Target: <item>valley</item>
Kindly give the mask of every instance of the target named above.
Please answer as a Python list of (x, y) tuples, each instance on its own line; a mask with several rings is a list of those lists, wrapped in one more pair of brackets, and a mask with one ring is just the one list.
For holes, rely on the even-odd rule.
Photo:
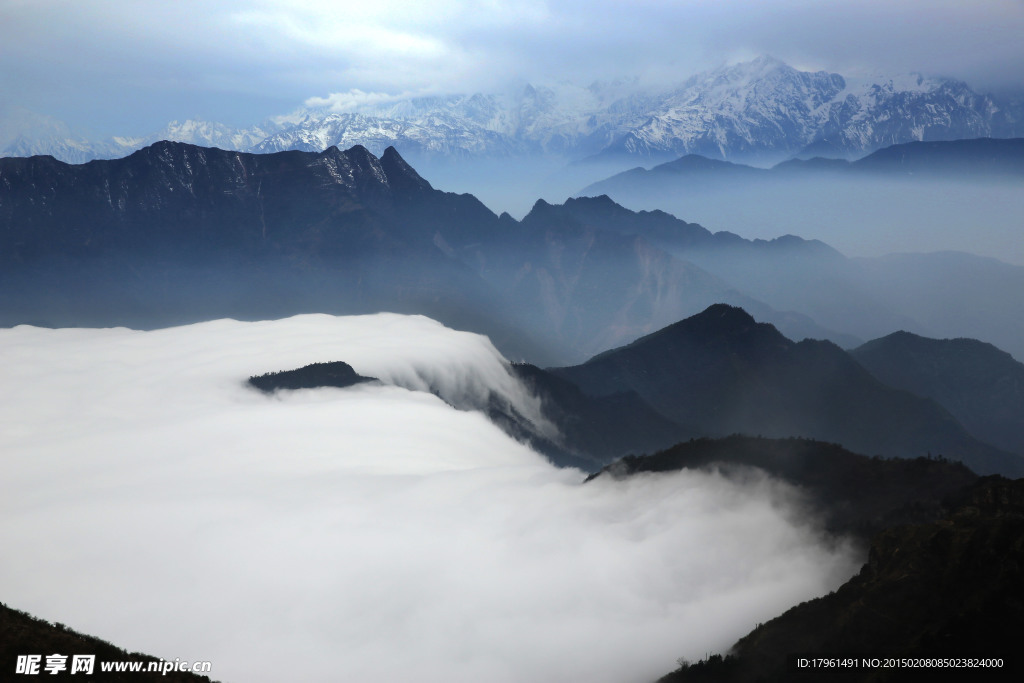
[(168, 680), (668, 683), (672, 681), (907, 680), (886, 671), (805, 672), (798, 657), (976, 658), (1001, 662), (978, 678), (1019, 677), (1024, 453), (1024, 87), (1019, 78), (1024, 9), (1006, 4), (710, 3), (478, 3), (314, 3), (11, 4), (0, 27), (0, 422), (0, 545), (0, 679), (35, 675), (78, 678), (70, 663), (96, 656), (96, 680), (150, 679), (105, 669), (104, 663), (207, 663), (198, 676), (175, 668)]

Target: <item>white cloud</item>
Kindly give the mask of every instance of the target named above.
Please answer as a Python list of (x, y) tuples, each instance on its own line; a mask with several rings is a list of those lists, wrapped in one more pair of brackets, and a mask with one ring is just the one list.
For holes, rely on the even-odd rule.
[(325, 108), (335, 111), (349, 112), (358, 111), (364, 107), (369, 107), (419, 96), (424, 93), (405, 92), (398, 94), (392, 94), (380, 92), (367, 92), (357, 89), (353, 89), (346, 92), (332, 93), (325, 97), (312, 97), (303, 102), (305, 106), (311, 108)]
[(429, 394), (387, 385), (263, 395), (244, 386), (247, 375), (328, 360), (347, 360), (358, 372), (409, 386), (441, 383), (450, 402), (473, 402), (483, 385), (524, 401), (486, 338), (450, 331), (424, 318), (381, 315), (353, 318), (310, 316), (263, 323), (220, 321), (160, 331), (1, 329), (0, 450), (5, 453), (0, 578), (5, 603), (166, 659), (210, 660), (221, 680), (502, 681), (645, 679), (670, 670), (678, 656), (695, 658), (720, 648), (789, 605), (833, 588), (855, 569), (849, 550), (822, 547), (812, 531), (794, 523), (788, 488), (757, 477), (744, 487), (714, 475), (685, 473), (582, 484), (579, 471), (559, 470), (473, 412), (456, 410)]

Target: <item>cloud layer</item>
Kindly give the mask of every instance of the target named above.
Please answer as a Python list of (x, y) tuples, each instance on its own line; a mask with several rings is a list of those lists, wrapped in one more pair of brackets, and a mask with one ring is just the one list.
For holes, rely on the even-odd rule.
[(25, 2), (0, 1), (0, 87), (18, 104), (78, 124), (92, 124), (110, 133), (147, 134), (173, 119), (200, 118), (247, 124), (291, 110), (306, 100), (355, 91), (395, 96), (404, 92), (436, 93), (493, 90), (513, 82), (567, 79), (578, 83), (633, 76), (670, 83), (725, 62), (770, 53), (801, 68), (834, 70), (849, 75), (917, 71), (966, 79), (977, 87), (1024, 87), (1023, 4), (1017, 0), (989, 0), (967, 3), (952, 0), (850, 1), (824, 3), (807, 0), (624, 3), (611, 0), (534, 0), (513, 3), (464, 0), (424, 3), (295, 2), (291, 0), (231, 1), (213, 4), (187, 1)]
[[(798, 496), (778, 483), (754, 476), (742, 486), (713, 474), (686, 473), (583, 484), (581, 472), (555, 469), (530, 449), (510, 439), (476, 412), (455, 409), (433, 395), (402, 387), (440, 383), (452, 402), (471, 401), (481, 385), (495, 387), (515, 402), (524, 400), (486, 338), (449, 330), (425, 318), (382, 315), (349, 318), (306, 316), (261, 324), (221, 321), (157, 331), (1, 329), (0, 449), (5, 455), (1, 580), (6, 604), (166, 659), (210, 660), (215, 678), (227, 681), (323, 680), (430, 681), (644, 680), (673, 668), (677, 657), (697, 658), (726, 646), (752, 627), (794, 603), (833, 589), (855, 570), (856, 559), (847, 547), (822, 544), (813, 529), (798, 522)], [(328, 360), (346, 360), (361, 374), (381, 377), (384, 384), (264, 395), (244, 386), (248, 375)]]

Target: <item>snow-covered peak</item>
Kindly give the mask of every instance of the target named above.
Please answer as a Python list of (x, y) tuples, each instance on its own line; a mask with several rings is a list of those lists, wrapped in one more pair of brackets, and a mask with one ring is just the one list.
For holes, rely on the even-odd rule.
[(175, 121), (152, 135), (90, 143), (65, 132), (40, 138), (24, 136), (7, 154), (51, 153), (67, 160), (119, 156), (160, 138), (237, 150), (267, 152), (291, 149), (321, 151), (333, 145), (343, 149), (359, 143), (378, 155), (393, 144), (404, 154), (455, 157), (504, 157), (521, 154), (556, 154), (573, 158), (604, 154), (676, 156), (688, 153), (771, 164), (813, 147), (820, 154), (860, 155), (889, 144), (918, 139), (1021, 135), (1019, 120), (1024, 122), (1020, 104), (1000, 104), (957, 81), (914, 74), (877, 74), (848, 79), (836, 73), (799, 70), (774, 57), (765, 56), (699, 73), (673, 88), (646, 88), (636, 79), (580, 85), (564, 82), (521, 83), (503, 92), (401, 95), (355, 91), (308, 100), (306, 106), (247, 129), (201, 120)]

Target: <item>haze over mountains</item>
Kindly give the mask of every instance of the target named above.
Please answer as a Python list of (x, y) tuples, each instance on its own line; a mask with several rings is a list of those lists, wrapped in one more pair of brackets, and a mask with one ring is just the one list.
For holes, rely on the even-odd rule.
[[(70, 166), (46, 157), (0, 160), (0, 200), (4, 269), (0, 285), (12, 295), (1, 313), (3, 323), (163, 325), (226, 316), (257, 318), (311, 311), (358, 313), (382, 309), (425, 313), (454, 325), (488, 332), (510, 356), (548, 364), (573, 362), (654, 331), (720, 301), (740, 305), (795, 338), (827, 338), (847, 347), (901, 329), (928, 336), (976, 337), (1024, 358), (1020, 289), (1024, 284), (1024, 268), (964, 255), (934, 255), (854, 261), (819, 242), (792, 237), (765, 242), (711, 231), (660, 212), (630, 212), (606, 198), (575, 199), (558, 206), (539, 201), (521, 222), (494, 214), (473, 197), (436, 191), (391, 148), (379, 159), (363, 148), (254, 155), (167, 142), (152, 146), (123, 159)], [(938, 305), (933, 293), (955, 287)]]
[(606, 194), (631, 209), (665, 210), (692, 220), (751, 237), (768, 238), (787, 233), (824, 240), (849, 256), (881, 256), (896, 252), (963, 251), (1024, 266), (1024, 247), (1019, 238), (1019, 216), (1024, 210), (1024, 146), (1021, 139), (978, 138), (955, 141), (909, 142), (885, 147), (853, 162), (837, 159), (788, 160), (768, 170), (691, 154), (647, 169), (636, 167), (573, 191), (582, 197)]

